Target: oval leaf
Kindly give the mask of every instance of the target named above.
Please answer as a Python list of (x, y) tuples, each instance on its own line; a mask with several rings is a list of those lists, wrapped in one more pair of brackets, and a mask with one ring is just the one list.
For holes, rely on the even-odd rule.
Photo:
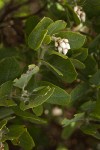
[(48, 85), (52, 88), (56, 88), (55, 89), (53, 93), (46, 102), (51, 104), (55, 104), (65, 106), (69, 104), (70, 100), (70, 96), (66, 91), (59, 87), (55, 85), (48, 82), (44, 82), (46, 81), (42, 82), (41, 81), (41, 85), (46, 85), (44, 86)]
[(19, 76), (19, 75), (21, 71), (19, 65), (16, 60), (15, 58), (11, 57), (9, 58), (3, 59), (0, 63), (0, 84), (1, 84), (9, 80), (12, 80)]
[(58, 20), (54, 22), (48, 26), (47, 31), (48, 29), (48, 34), (51, 35), (52, 35), (58, 32), (59, 31), (60, 31), (66, 27), (67, 23), (65, 21), (61, 20)]
[(20, 110), (18, 107), (14, 107), (13, 109), (16, 115), (20, 116), (21, 117), (25, 120), (27, 120), (33, 123), (42, 124), (46, 123), (46, 121), (32, 114), (32, 113)]
[(44, 17), (37, 25), (30, 34), (28, 39), (28, 43), (30, 47), (31, 48), (35, 50), (37, 50), (41, 45), (48, 31), (49, 30), (46, 30), (49, 25), (53, 22), (50, 18), (46, 17)]
[(68, 31), (63, 31), (58, 34), (56, 35), (62, 38), (65, 38), (69, 40), (69, 43), (71, 47), (71, 49), (78, 49), (82, 47), (85, 42), (86, 38), (87, 37), (79, 33)]
[[(68, 59), (64, 59), (58, 56), (56, 56), (50, 60), (49, 63), (57, 69), (63, 74), (63, 76), (59, 76), (59, 78), (60, 78), (64, 81), (69, 83), (73, 82), (76, 78), (77, 77), (77, 73), (74, 67), (69, 58)], [(56, 74), (57, 76), (59, 75), (57, 74)]]

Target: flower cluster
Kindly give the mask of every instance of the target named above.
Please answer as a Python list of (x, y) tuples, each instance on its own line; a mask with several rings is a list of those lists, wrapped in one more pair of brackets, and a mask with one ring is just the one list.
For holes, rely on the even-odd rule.
[(77, 15), (80, 20), (80, 21), (85, 22), (86, 18), (86, 15), (84, 11), (83, 11), (81, 6), (75, 6), (74, 9), (74, 11)]
[(70, 48), (70, 45), (68, 39), (62, 39), (59, 37), (57, 38), (55, 38), (55, 46), (57, 50), (59, 53), (63, 53), (65, 56)]

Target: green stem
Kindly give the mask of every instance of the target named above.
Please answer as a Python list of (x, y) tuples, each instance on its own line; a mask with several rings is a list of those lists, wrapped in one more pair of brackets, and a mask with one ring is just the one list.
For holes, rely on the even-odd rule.
[(44, 46), (42, 46), (40, 50), (40, 55), (38, 55), (38, 59), (39, 63), (38, 64), (39, 69), (40, 68), (42, 64), (40, 60), (39, 62), (39, 60), (43, 59), (42, 60), (44, 59), (44, 57), (46, 50)]
[[(42, 63), (40, 60), (42, 59), (43, 61), (45, 54), (46, 50), (45, 46), (43, 46), (39, 49), (38, 54), (38, 65), (37, 66), (39, 67), (39, 71), (40, 70)], [(34, 81), (34, 86), (36, 87), (37, 86), (37, 82), (39, 79), (39, 72), (35, 74)]]

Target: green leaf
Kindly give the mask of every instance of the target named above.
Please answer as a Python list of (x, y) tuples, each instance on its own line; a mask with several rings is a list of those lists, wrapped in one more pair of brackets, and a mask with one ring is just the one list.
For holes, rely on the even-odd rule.
[(65, 21), (61, 20), (58, 20), (54, 22), (49, 25), (47, 29), (48, 30), (48, 34), (51, 35), (52, 35), (58, 32), (59, 31), (63, 30), (63, 28), (64, 30), (67, 24)]
[(35, 144), (32, 138), (28, 132), (29, 131), (24, 132), (19, 138), (19, 146), (20, 146), (25, 150), (32, 150), (33, 148), (34, 146), (35, 148)]
[(87, 113), (93, 112), (95, 107), (96, 103), (95, 101), (90, 100), (88, 101), (87, 101), (83, 104), (81, 105), (80, 109), (85, 112), (89, 112)]
[(84, 60), (85, 68), (86, 69), (82, 70), (81, 71), (84, 76), (88, 76), (88, 77), (94, 74), (97, 70), (97, 65), (96, 61), (93, 56), (89, 55), (85, 61)]
[(13, 84), (13, 82), (12, 81), (8, 81), (4, 83), (0, 86), (0, 102), (1, 100), (6, 98), (6, 96), (10, 95), (12, 90)]
[(4, 120), (0, 121), (0, 130), (2, 130), (7, 123), (7, 120)]
[(62, 125), (65, 127), (71, 124), (72, 123), (76, 122), (80, 122), (84, 120), (84, 113), (80, 113), (73, 115), (76, 116), (72, 119), (66, 119), (66, 118), (62, 121)]
[(39, 48), (41, 45), (48, 31), (49, 30), (46, 30), (49, 25), (53, 22), (50, 18), (44, 17), (37, 25), (30, 34), (28, 39), (28, 43), (30, 47), (31, 48), (35, 50), (39, 49)]
[(26, 20), (25, 27), (26, 34), (29, 35), (31, 32), (35, 27), (39, 21), (39, 18), (36, 16), (32, 16), (30, 17)]
[(47, 101), (47, 103), (60, 105), (65, 106), (69, 104), (70, 100), (70, 96), (66, 91), (59, 87), (55, 85), (48, 82), (41, 82), (41, 85), (45, 85), (46, 87), (46, 85), (50, 86), (50, 87), (55, 89), (53, 93), (49, 98)]
[(62, 53), (57, 52), (53, 50), (49, 50), (49, 55), (56, 55), (62, 57), (63, 59), (67, 59), (68, 57), (67, 56), (62, 54)]
[(61, 19), (66, 20), (67, 15), (65, 11), (64, 12), (64, 8), (60, 3), (56, 2), (51, 4), (50, 5), (49, 12), (51, 17), (57, 20), (57, 19)]
[[(59, 76), (59, 78), (60, 78), (64, 81), (70, 83), (74, 81), (76, 79), (77, 75), (76, 71), (74, 67), (69, 58), (68, 59), (64, 59), (58, 56), (56, 56), (52, 58), (49, 62), (50, 64), (60, 71), (63, 75), (64, 76)], [(54, 72), (53, 73), (54, 73), (58, 76), (59, 75)]]
[(85, 65), (83, 63), (76, 59), (70, 59), (72, 63), (76, 69), (84, 69), (85, 67)]
[(98, 70), (90, 79), (90, 83), (94, 84), (92, 85), (100, 86), (100, 70)]
[(33, 112), (37, 115), (35, 116), (41, 116), (43, 112), (43, 107), (44, 106), (40, 105), (37, 107), (33, 108)]
[(41, 105), (49, 99), (49, 98), (53, 93), (55, 89), (48, 86), (44, 88), (37, 93), (35, 94), (38, 95), (34, 98), (35, 97), (31, 97), (31, 99), (30, 99), (28, 104), (24, 104), (26, 103), (22, 101), (20, 104), (20, 108), (23, 110), (29, 109), (30, 108), (37, 107)]
[(27, 120), (33, 123), (41, 124), (45, 124), (46, 122), (46, 121), (32, 114), (32, 113), (20, 110), (18, 107), (14, 107), (13, 109), (16, 115), (20, 116), (21, 117), (25, 120)]
[[(71, 15), (71, 17), (73, 17), (74, 22), (75, 20), (76, 25), (80, 24), (80, 20), (77, 15), (74, 11), (74, 10), (71, 6), (67, 4), (67, 1), (65, 5), (67, 7)], [(67, 11), (66, 12), (67, 14)]]
[(51, 37), (48, 35), (46, 35), (43, 41), (43, 44), (49, 44), (51, 41)]
[(46, 87), (47, 86), (38, 86), (40, 87), (36, 87), (33, 91), (34, 92), (38, 92)]
[(42, 30), (38, 35), (37, 32), (32, 31), (28, 39), (28, 43), (30, 47), (31, 48), (35, 50), (39, 49), (42, 44), (42, 43), (44, 40), (47, 34), (47, 30)]
[(11, 48), (2, 47), (4, 48), (0, 48), (0, 60), (1, 60), (8, 57), (17, 57), (18, 56), (18, 52), (17, 52), (16, 48), (10, 47)]
[(26, 131), (26, 127), (23, 125), (12, 125), (9, 127), (9, 131), (5, 138), (9, 140), (12, 140), (17, 139)]
[(63, 138), (61, 139), (68, 140), (73, 133), (77, 127), (77, 123), (74, 122), (74, 123), (67, 126), (63, 128), (61, 137)]
[(55, 89), (54, 87), (52, 88), (48, 86), (47, 87), (40, 91), (37, 97), (35, 98), (33, 104), (34, 102), (34, 106), (32, 107), (36, 107), (42, 104), (48, 100), (52, 95)]
[(21, 89), (26, 87), (28, 83), (34, 74), (35, 74), (39, 71), (39, 67), (34, 64), (30, 65), (32, 66), (32, 69), (26, 72), (26, 74), (22, 74), (20, 78), (15, 80), (14, 81), (14, 86), (21, 88)]
[(9, 99), (2, 99), (4, 100), (0, 100), (0, 106), (11, 107), (12, 106), (16, 106), (17, 105), (13, 100)]
[(57, 69), (49, 63), (43, 60), (41, 60), (42, 63), (48, 67), (55, 72), (60, 76), (63, 76), (63, 74)]
[(93, 112), (92, 111), (92, 116), (98, 119), (100, 119), (100, 89), (98, 89), (97, 98), (96, 104)]
[(90, 125), (85, 125), (81, 127), (81, 129), (84, 133), (92, 136), (100, 140), (100, 134), (98, 130), (97, 131), (97, 127), (92, 124), (88, 124)]
[(0, 84), (1, 84), (9, 80), (12, 80), (19, 76), (21, 71), (19, 65), (16, 60), (15, 58), (11, 57), (12, 58), (7, 58), (2, 60), (0, 63)]
[[(87, 57), (88, 55), (88, 49), (84, 48), (81, 48), (79, 52), (77, 53), (72, 55), (73, 58), (78, 59), (78, 60), (83, 62)], [(73, 52), (75, 52), (74, 50)]]
[(0, 86), (0, 106), (10, 107), (11, 106), (16, 106), (17, 104), (12, 100), (7, 98), (10, 96), (12, 90), (13, 82), (12, 81), (8, 81), (6, 82)]
[(69, 40), (69, 43), (71, 47), (71, 49), (78, 49), (82, 47), (85, 42), (86, 38), (87, 37), (79, 33), (68, 31), (63, 31), (58, 34), (57, 35), (58, 37), (65, 38)]
[(100, 33), (99, 36), (98, 34), (90, 44), (89, 47), (89, 52), (94, 52), (95, 53), (99, 50), (100, 52), (99, 48), (100, 44)]
[(12, 109), (8, 108), (0, 108), (0, 119), (6, 118), (7, 117), (15, 113), (14, 112)]
[(72, 105), (76, 102), (81, 98), (87, 94), (89, 89), (89, 85), (86, 83), (80, 83), (79, 85), (74, 88), (71, 92), (71, 101)]

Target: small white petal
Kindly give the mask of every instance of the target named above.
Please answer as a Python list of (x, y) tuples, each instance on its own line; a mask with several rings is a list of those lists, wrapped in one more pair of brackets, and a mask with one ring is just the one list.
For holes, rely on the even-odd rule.
[(80, 10), (81, 12), (82, 8), (81, 6), (75, 6), (74, 9), (75, 13), (76, 12)]
[(68, 43), (66, 43), (66, 48), (69, 49), (70, 49), (70, 44)]
[(58, 42), (55, 42), (55, 47), (58, 47)]
[(68, 49), (63, 49), (63, 54), (66, 55), (68, 51)]
[(71, 49), (68, 47), (70, 47), (69, 43), (66, 43), (65, 47), (63, 48)]
[(78, 6), (75, 6), (74, 9), (75, 13), (78, 9)]
[(64, 42), (67, 43), (69, 42), (68, 39), (63, 39)]
[(78, 10), (77, 13), (79, 16), (82, 14), (82, 11)]
[(53, 107), (52, 114), (54, 116), (61, 116), (63, 113), (62, 109), (57, 107), (55, 107), (54, 109)]
[(86, 16), (85, 12), (82, 12), (81, 16), (80, 17), (83, 22), (85, 22), (86, 18)]
[(65, 48), (66, 48), (66, 44), (67, 43), (63, 42), (58, 43), (60, 44), (60, 47)]
[(88, 33), (89, 32), (89, 28), (87, 26), (83, 26), (80, 30), (81, 32)]
[(61, 53), (62, 53), (62, 49), (63, 51), (62, 47), (59, 46), (58, 48), (58, 52)]

